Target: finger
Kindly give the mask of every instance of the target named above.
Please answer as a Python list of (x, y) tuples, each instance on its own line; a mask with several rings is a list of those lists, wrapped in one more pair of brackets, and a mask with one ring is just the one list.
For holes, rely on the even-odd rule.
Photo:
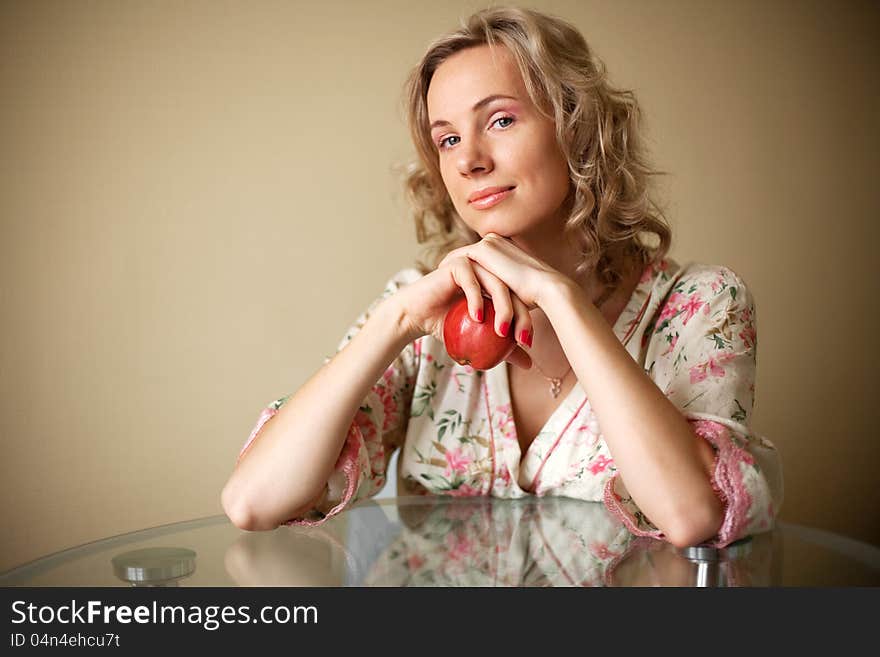
[(513, 329), (514, 307), (511, 298), (512, 294), (504, 282), (496, 276), (478, 264), (472, 263), (476, 275), (480, 284), (490, 295), (495, 314), (494, 327), (496, 334), (502, 337), (507, 337)]
[(449, 252), (439, 263), (436, 269), (440, 269), (449, 264), (456, 256), (454, 252)]
[(533, 336), (533, 326), (530, 313), (527, 305), (515, 294), (511, 294), (514, 317), (513, 325), (516, 331), (514, 337), (519, 344), (531, 349)]
[(455, 282), (464, 292), (468, 302), (468, 307), (469, 313), (474, 320), (478, 322), (482, 322), (484, 317), (483, 308), (483, 301), (482, 290), (470, 261), (466, 257), (461, 257), (450, 263), (450, 271)]
[(529, 355), (518, 345), (505, 360), (510, 363), (525, 370), (531, 369), (532, 365), (532, 361)]
[(439, 269), (453, 261), (457, 258), (461, 257), (465, 255), (467, 249), (474, 245), (467, 245), (453, 250), (447, 253), (437, 266), (436, 268)]

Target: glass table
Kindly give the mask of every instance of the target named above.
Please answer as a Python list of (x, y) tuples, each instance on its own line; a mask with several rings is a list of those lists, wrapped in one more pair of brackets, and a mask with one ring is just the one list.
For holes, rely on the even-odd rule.
[(509, 499), (434, 497), (395, 498), (365, 501), (315, 527), (282, 527), (266, 532), (242, 532), (221, 515), (146, 529), (74, 547), (0, 574), (0, 586), (56, 587), (61, 586), (184, 586), (217, 587), (250, 586), (681, 586), (709, 587), (776, 586), (842, 587), (880, 585), (880, 548), (828, 532), (781, 522), (772, 531), (748, 537), (722, 549), (699, 547), (681, 549), (657, 540), (635, 537), (601, 504), (556, 497)]

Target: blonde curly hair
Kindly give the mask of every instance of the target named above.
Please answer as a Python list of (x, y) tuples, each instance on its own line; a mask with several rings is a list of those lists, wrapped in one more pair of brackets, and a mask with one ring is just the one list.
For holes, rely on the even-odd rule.
[[(452, 54), (478, 45), (505, 46), (514, 57), (534, 106), (555, 122), (557, 140), (568, 162), (571, 183), (566, 208), (569, 215), (563, 228), (567, 238), (577, 245), (581, 256), (575, 278), (596, 270), (601, 284), (614, 287), (635, 268), (662, 260), (671, 246), (671, 231), (658, 205), (649, 197), (649, 177), (663, 174), (649, 167), (639, 134), (640, 108), (632, 92), (615, 88), (609, 83), (604, 63), (596, 57), (576, 27), (561, 19), (523, 8), (503, 7), (479, 11), (463, 22), (458, 30), (434, 41), (408, 78), (403, 92), (408, 122), (418, 159), (407, 167), (403, 183), (414, 214), (417, 242), (427, 244), (425, 257), (417, 262), (424, 273), (434, 269), (449, 251), (478, 241), (481, 237), (461, 220), (443, 184), (437, 154), (430, 137), (426, 95), (434, 72)], [(653, 234), (658, 242), (652, 246), (642, 239)]]

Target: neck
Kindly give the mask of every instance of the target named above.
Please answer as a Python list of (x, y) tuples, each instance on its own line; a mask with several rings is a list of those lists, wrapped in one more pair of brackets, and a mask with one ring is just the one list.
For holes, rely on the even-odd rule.
[[(603, 292), (597, 289), (592, 276), (574, 276), (578, 262), (578, 253), (567, 240), (559, 240), (561, 227), (554, 227), (542, 233), (537, 231), (518, 234), (509, 238), (522, 250), (545, 263), (577, 283), (592, 300)], [(543, 380), (547, 377), (565, 378), (570, 367), (553, 328), (542, 308), (535, 308), (529, 312), (532, 320), (533, 346), (528, 352), (543, 374), (535, 366), (527, 372), (512, 367), (511, 377), (516, 379), (525, 378)]]
[[(620, 301), (615, 293), (608, 299), (606, 287), (601, 284), (595, 272), (591, 272), (587, 275), (576, 276), (575, 272), (581, 256), (575, 247), (566, 240), (559, 240), (560, 228), (556, 227), (542, 234), (535, 232), (519, 234), (510, 238), (522, 250), (547, 264), (577, 283), (592, 302), (603, 301), (599, 309), (611, 324), (617, 310), (613, 307)], [(564, 378), (570, 367), (553, 328), (542, 309), (536, 308), (530, 312), (533, 325), (533, 347), (529, 352), (534, 361), (543, 371), (543, 375), (535, 368), (527, 372), (514, 368), (517, 377), (553, 377)], [(626, 295), (634, 280), (623, 280), (616, 292)]]

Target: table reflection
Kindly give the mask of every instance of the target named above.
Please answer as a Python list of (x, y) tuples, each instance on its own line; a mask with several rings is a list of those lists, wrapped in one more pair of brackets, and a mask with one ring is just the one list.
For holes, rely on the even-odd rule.
[(346, 535), (340, 537), (327, 530), (342, 517), (332, 519), (321, 528), (307, 530), (286, 528), (272, 533), (243, 533), (227, 552), (226, 565), (231, 577), (240, 585), (459, 586), (485, 587), (490, 586), (773, 586), (773, 549), (781, 550), (781, 541), (774, 542), (772, 533), (754, 536), (725, 549), (679, 550), (672, 545), (652, 539), (633, 537), (621, 522), (602, 505), (564, 498), (524, 498), (520, 500), (434, 497), (430, 498), (401, 498), (386, 506), (368, 502), (348, 511)]
[(346, 573), (351, 569), (350, 562), (353, 558), (350, 552), (333, 533), (320, 529), (297, 529), (284, 527), (271, 532), (254, 532), (242, 533), (227, 549), (224, 558), (225, 568), (231, 579), (240, 586), (344, 586)]
[(234, 527), (224, 515), (154, 527), (72, 547), (0, 574), (0, 586), (192, 586), (646, 586), (738, 587), (743, 586), (880, 586), (880, 548), (817, 528), (781, 523), (771, 532), (755, 535), (721, 550), (698, 548), (680, 550), (662, 541), (634, 537), (600, 504), (555, 497), (510, 499), (434, 497), (426, 496), (364, 501), (317, 527), (281, 527), (269, 532), (245, 532)]

